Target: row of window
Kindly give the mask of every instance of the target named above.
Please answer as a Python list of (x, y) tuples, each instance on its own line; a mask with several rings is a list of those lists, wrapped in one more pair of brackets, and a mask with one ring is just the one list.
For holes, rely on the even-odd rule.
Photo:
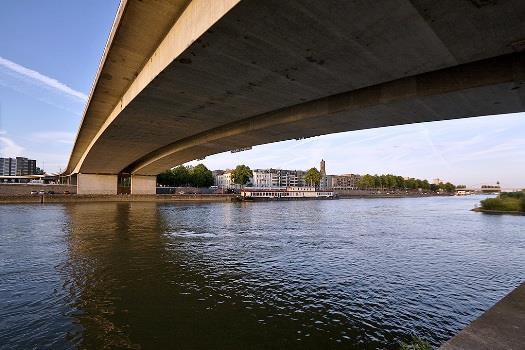
[[(256, 197), (285, 197), (289, 196), (296, 197), (304, 197), (306, 192), (251, 192), (251, 196)], [(314, 192), (316, 196), (320, 197), (323, 196), (330, 196), (333, 194), (330, 192)], [(307, 192), (310, 196), (313, 192)]]

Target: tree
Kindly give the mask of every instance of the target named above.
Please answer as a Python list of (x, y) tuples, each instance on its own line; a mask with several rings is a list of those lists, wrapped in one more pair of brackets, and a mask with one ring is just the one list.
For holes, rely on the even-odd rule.
[(406, 186), (404, 177), (400, 176), (398, 176), (396, 177), (397, 181), (397, 186), (401, 189), (406, 189)]
[(446, 192), (453, 192), (455, 191), (455, 187), (452, 183), (448, 182), (446, 183), (445, 183), (443, 187)]
[(186, 166), (180, 165), (171, 170), (173, 175), (172, 177), (173, 179), (174, 186), (183, 186), (187, 185), (191, 182), (190, 179), (190, 172)]
[(38, 167), (36, 167), (34, 174), (37, 175), (44, 175), (45, 172), (44, 169), (42, 169)]
[(304, 176), (304, 180), (307, 185), (313, 186), (317, 186), (320, 184), (321, 176), (319, 171), (315, 168), (311, 168), (306, 172)]
[(190, 182), (192, 186), (199, 187), (207, 187), (212, 186), (214, 181), (212, 173), (204, 164), (199, 164), (192, 168), (189, 174), (190, 176)]
[(253, 174), (251, 170), (248, 166), (244, 165), (237, 165), (236, 167), (231, 174), (232, 181), (236, 184), (238, 184), (242, 186), (246, 184), (253, 175)]
[(375, 186), (375, 176), (374, 176), (367, 174), (363, 176), (363, 188), (367, 189)]
[(167, 170), (162, 173), (158, 175), (157, 176), (157, 182), (159, 185), (166, 186), (174, 186), (173, 174), (171, 170)]

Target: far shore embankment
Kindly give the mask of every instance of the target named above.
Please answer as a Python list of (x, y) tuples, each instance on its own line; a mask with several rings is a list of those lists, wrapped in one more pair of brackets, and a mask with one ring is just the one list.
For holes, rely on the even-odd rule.
[(511, 211), (495, 210), (491, 210), (479, 208), (474, 208), (470, 211), (478, 212), (486, 214), (499, 215), (505, 214), (512, 215), (525, 216), (525, 212), (517, 211)]
[[(108, 195), (89, 195), (67, 194), (38, 194), (34, 195), (0, 195), (0, 204), (44, 203), (71, 203), (94, 202), (201, 202), (205, 203), (214, 202), (231, 202), (241, 200), (239, 196), (234, 194), (167, 194), (145, 195), (132, 195), (128, 194)], [(386, 194), (361, 193), (355, 194), (338, 195), (334, 199), (384, 198), (421, 198), (437, 196), (445, 196), (447, 195), (427, 194)], [(270, 199), (267, 201), (277, 201), (280, 199)]]
[(26, 195), (0, 196), (0, 204), (44, 203), (71, 203), (94, 202), (231, 202), (235, 196), (226, 194), (184, 194), (162, 195), (129, 195), (125, 194), (119, 195), (81, 195), (71, 194), (67, 195), (63, 194), (46, 194), (42, 195)]
[(379, 190), (375, 189), (373, 190), (334, 190), (334, 194), (340, 199), (357, 198), (416, 198), (438, 196), (453, 196), (453, 193), (439, 193), (428, 191), (408, 190), (410, 191), (397, 191)]
[[(0, 184), (0, 204), (27, 203), (65, 203), (88, 202), (139, 202), (143, 201), (152, 202), (229, 202), (241, 200), (238, 194), (224, 194), (212, 193), (212, 190), (208, 188), (157, 188), (158, 193), (155, 195), (132, 195), (128, 194), (108, 195), (80, 195), (76, 194), (76, 186), (68, 185), (16, 184)], [(432, 192), (411, 190), (407, 191), (351, 190), (334, 190), (335, 199), (382, 198), (421, 198), (435, 196), (450, 196), (451, 194), (445, 193), (439, 194)], [(272, 201), (280, 199), (268, 199)]]

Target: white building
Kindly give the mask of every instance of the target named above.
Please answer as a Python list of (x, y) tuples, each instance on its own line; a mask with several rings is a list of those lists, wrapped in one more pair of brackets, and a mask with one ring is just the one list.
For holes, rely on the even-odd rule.
[(282, 187), (305, 186), (304, 179), (305, 172), (300, 170), (267, 169), (254, 169), (253, 172), (253, 177), (252, 182), (253, 186), (258, 188), (277, 187)]
[(233, 183), (231, 175), (232, 175), (232, 170), (228, 169), (221, 173), (217, 173), (214, 180), (215, 180), (215, 185), (219, 187), (219, 188), (230, 189), (235, 187)]
[(269, 171), (272, 169), (267, 169), (265, 170), (261, 169), (257, 169), (252, 171), (253, 175), (252, 179), (252, 183), (254, 187), (261, 188), (272, 187), (272, 173)]

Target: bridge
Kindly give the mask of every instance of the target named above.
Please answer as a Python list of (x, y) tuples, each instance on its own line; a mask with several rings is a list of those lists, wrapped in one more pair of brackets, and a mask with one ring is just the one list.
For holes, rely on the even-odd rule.
[(170, 167), (224, 151), (290, 139), (361, 129), (525, 111), (525, 2), (521, 0), (494, 1), (488, 0), (380, 0), (376, 1), (300, 0), (162, 0), (156, 1), (122, 0), (97, 73), (65, 174), (77, 185), (79, 194), (115, 194), (119, 178), (131, 176), (131, 194), (155, 194), (156, 175)]

